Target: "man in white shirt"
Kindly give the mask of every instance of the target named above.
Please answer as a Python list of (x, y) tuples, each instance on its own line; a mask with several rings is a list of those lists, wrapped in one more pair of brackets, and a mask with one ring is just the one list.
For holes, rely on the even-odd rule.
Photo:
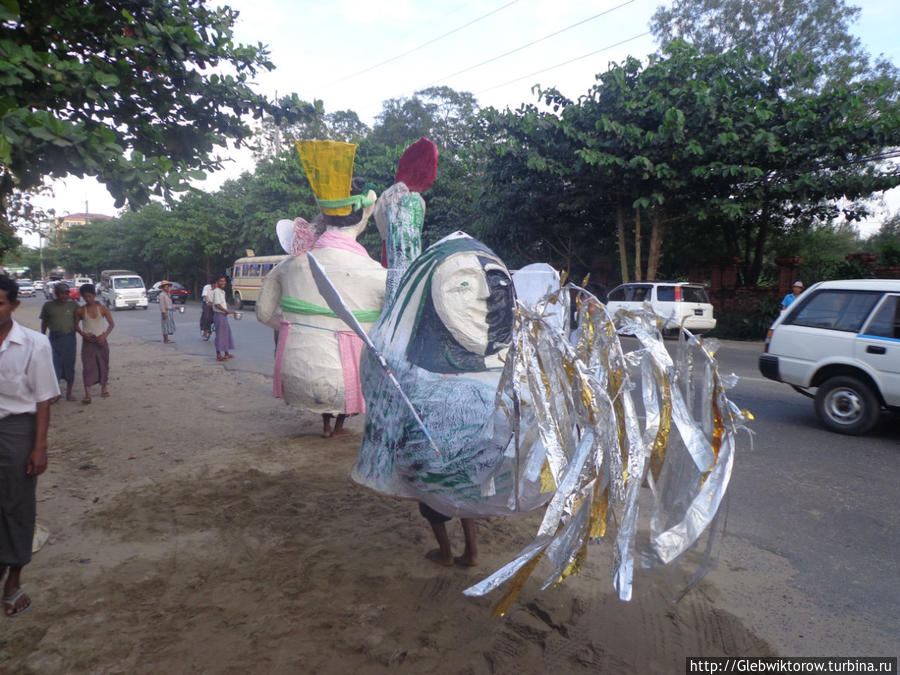
[(47, 436), (50, 414), (50, 401), (59, 397), (60, 391), (52, 360), (52, 352), (48, 338), (36, 331), (23, 327), (12, 319), (12, 314), (19, 305), (17, 283), (8, 277), (0, 276), (0, 487), (0, 578), (5, 577), (3, 592), (3, 612), (8, 617), (14, 617), (30, 608), (32, 602), (20, 584), (21, 569), (30, 561), (35, 524), (37, 476), (45, 471), (47, 464)]
[(219, 276), (211, 293), (214, 314), (215, 332), (216, 330), (215, 346), (217, 354), (217, 361), (225, 361), (234, 357), (229, 351), (235, 347), (233, 340), (230, 327), (227, 319), (228, 315), (237, 313), (227, 308), (227, 301), (225, 293), (226, 281), (225, 276)]
[(213, 312), (212, 293), (214, 280), (202, 287), (201, 296), (202, 311), (201, 313), (200, 324), (203, 340), (209, 340), (213, 321)]

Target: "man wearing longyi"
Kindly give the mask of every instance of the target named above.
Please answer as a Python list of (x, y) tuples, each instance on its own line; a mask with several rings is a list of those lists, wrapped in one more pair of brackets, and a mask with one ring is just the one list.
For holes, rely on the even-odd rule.
[(15, 617), (29, 609), (32, 601), (21, 586), (21, 571), (30, 560), (35, 525), (37, 476), (45, 471), (47, 464), (47, 437), (50, 413), (50, 401), (60, 395), (50, 344), (46, 336), (22, 326), (12, 319), (12, 314), (19, 305), (17, 284), (8, 277), (0, 276), (0, 578), (5, 578), (3, 589), (3, 612), (6, 617)]

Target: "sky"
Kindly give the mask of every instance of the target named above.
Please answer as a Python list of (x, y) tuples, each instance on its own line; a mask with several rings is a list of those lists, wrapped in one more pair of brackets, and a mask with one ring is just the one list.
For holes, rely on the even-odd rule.
[[(387, 99), (411, 96), (426, 87), (444, 85), (474, 94), (480, 105), (514, 109), (525, 103), (538, 103), (533, 86), (556, 87), (572, 99), (589, 90), (599, 72), (631, 55), (642, 59), (657, 50), (647, 25), (660, 0), (232, 0), (209, 4), (227, 4), (240, 13), (234, 29), (236, 42), (267, 45), (276, 70), (257, 74), (254, 89), (270, 97), (295, 93), (304, 100), (322, 99), (326, 112), (353, 110), (370, 126)], [(900, 66), (900, 44), (895, 35), (900, 22), (900, 0), (856, 0), (862, 14), (851, 29), (871, 56), (881, 55)], [(39, 202), (61, 214), (89, 211), (111, 215), (118, 213), (104, 187), (91, 179), (70, 178), (53, 183), (55, 197)], [(212, 176), (200, 187), (212, 189), (254, 167), (249, 154), (231, 152), (228, 168)], [(882, 213), (900, 211), (899, 188), (888, 194)], [(877, 217), (864, 224), (860, 231), (868, 235), (880, 226)]]

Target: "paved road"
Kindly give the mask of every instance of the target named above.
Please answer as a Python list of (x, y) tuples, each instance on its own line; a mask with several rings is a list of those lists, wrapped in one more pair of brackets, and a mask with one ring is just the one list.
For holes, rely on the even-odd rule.
[[(724, 341), (719, 352), (720, 372), (740, 375), (739, 383), (728, 395), (742, 408), (749, 409), (755, 415), (753, 449), (744, 446), (739, 450), (730, 491), (728, 536), (787, 559), (797, 573), (788, 581), (798, 596), (811, 601), (821, 613), (846, 619), (848, 630), (868, 630), (869, 644), (884, 645), (884, 656), (897, 654), (896, 631), (900, 621), (900, 523), (897, 513), (900, 470), (900, 424), (897, 417), (886, 419), (866, 437), (847, 437), (825, 431), (816, 420), (812, 401), (781, 384), (763, 379), (756, 366), (762, 344)], [(274, 343), (271, 330), (257, 322), (251, 308), (241, 321), (232, 321), (236, 358), (223, 365), (228, 368), (271, 375)], [(199, 304), (188, 304), (186, 314), (178, 314), (175, 350), (214, 358), (214, 345), (199, 338)], [(161, 341), (158, 306), (152, 303), (149, 310), (118, 311), (114, 315), (120, 331), (150, 341)], [(765, 603), (765, 592), (760, 590), (760, 602)], [(43, 299), (27, 299), (23, 301), (38, 303)]]

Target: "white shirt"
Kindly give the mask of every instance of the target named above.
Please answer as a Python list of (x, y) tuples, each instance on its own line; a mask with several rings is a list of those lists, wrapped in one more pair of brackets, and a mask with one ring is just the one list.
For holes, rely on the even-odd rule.
[(213, 289), (211, 284), (206, 284), (202, 289), (201, 294), (201, 298), (207, 303), (211, 302), (210, 296)]
[(210, 296), (214, 311), (220, 313), (224, 312), (217, 307), (218, 304), (222, 307), (227, 307), (227, 303), (225, 291), (217, 287), (212, 289), (212, 291)]
[(39, 402), (46, 401), (60, 395), (59, 384), (53, 367), (52, 352), (48, 338), (40, 333), (22, 326), (13, 320), (11, 330), (0, 346), (0, 419), (13, 414), (35, 413)]

